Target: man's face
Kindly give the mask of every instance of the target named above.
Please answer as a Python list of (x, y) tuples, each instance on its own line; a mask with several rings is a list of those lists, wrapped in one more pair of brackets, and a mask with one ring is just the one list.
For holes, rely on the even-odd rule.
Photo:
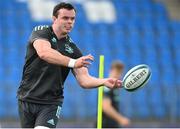
[(111, 77), (119, 79), (121, 77), (122, 71), (123, 70), (118, 71), (120, 70), (113, 69), (110, 71), (110, 75)]
[(75, 19), (75, 14), (76, 14), (74, 10), (72, 9), (73, 10), (61, 9), (58, 11), (58, 17), (54, 19), (54, 25), (55, 23), (58, 28), (58, 30), (59, 30), (64, 34), (65, 34), (69, 33), (72, 29), (74, 25)]

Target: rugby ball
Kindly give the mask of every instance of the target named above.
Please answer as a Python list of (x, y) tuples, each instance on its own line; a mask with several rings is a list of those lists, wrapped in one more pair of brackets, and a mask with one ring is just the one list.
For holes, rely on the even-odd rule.
[(134, 91), (140, 88), (141, 87), (145, 86), (145, 85), (149, 80), (151, 76), (151, 71), (148, 65), (144, 64), (140, 64), (142, 65), (138, 65), (130, 69), (125, 75), (123, 79), (123, 80), (122, 84), (124, 88), (128, 91)]

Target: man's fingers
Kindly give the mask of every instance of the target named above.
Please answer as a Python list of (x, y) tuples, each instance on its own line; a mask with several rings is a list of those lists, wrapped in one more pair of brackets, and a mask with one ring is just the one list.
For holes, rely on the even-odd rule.
[(94, 57), (93, 56), (89, 54), (89, 55), (84, 56), (79, 58), (77, 61), (77, 62), (75, 66), (77, 68), (84, 67), (88, 67), (86, 66), (91, 65), (91, 63), (94, 59)]
[(88, 56), (84, 56), (82, 59), (82, 63), (84, 66), (91, 65), (91, 61), (95, 60), (93, 59), (95, 58), (91, 55), (86, 55)]
[(81, 60), (85, 61), (83, 60), (88, 61), (92, 62), (93, 60), (93, 58), (89, 58), (88, 57), (84, 58)]
[(118, 85), (119, 86), (123, 83), (119, 80), (116, 81), (116, 82)]
[(93, 56), (89, 54), (90, 55), (84, 56), (85, 61), (86, 60), (90, 60), (93, 61), (94, 59), (94, 57)]
[(114, 78), (107, 78), (107, 82), (106, 80), (107, 83), (104, 84), (110, 88), (121, 88), (122, 86), (122, 81), (118, 79)]
[(81, 62), (84, 64), (82, 65), (91, 65), (91, 62), (85, 61)]
[(122, 81), (121, 80), (117, 80), (117, 83), (116, 81), (118, 88), (122, 88)]
[(122, 82), (123, 81), (119, 80), (113, 78), (110, 82), (112, 83), (114, 89), (115, 88), (120, 88), (122, 86)]

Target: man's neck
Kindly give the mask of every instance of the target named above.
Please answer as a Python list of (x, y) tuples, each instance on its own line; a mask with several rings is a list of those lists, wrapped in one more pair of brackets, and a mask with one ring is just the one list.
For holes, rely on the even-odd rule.
[(53, 25), (52, 26), (53, 32), (54, 32), (58, 39), (59, 39), (63, 38), (67, 36), (67, 34), (64, 34)]

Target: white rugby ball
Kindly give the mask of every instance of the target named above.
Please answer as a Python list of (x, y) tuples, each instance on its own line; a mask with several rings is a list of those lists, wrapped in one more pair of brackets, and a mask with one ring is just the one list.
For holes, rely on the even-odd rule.
[(128, 91), (133, 91), (138, 89), (139, 88), (144, 86), (149, 80), (151, 76), (151, 71), (148, 65), (142, 64), (140, 65), (138, 65), (129, 70), (125, 75), (123, 79), (123, 87)]

